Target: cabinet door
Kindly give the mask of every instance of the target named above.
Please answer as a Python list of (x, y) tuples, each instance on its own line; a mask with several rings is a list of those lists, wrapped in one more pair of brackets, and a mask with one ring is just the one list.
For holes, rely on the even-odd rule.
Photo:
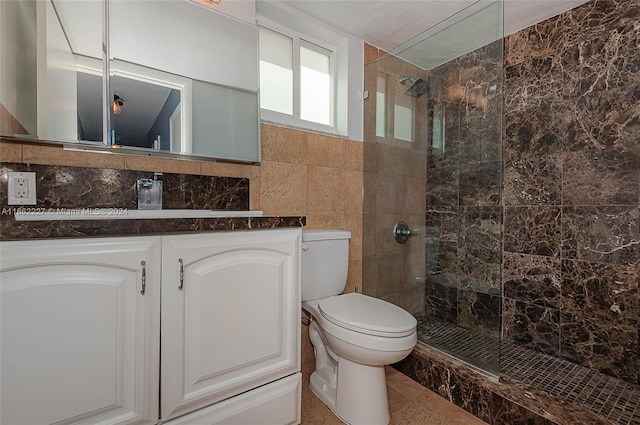
[[(1, 242), (0, 247), (0, 330), (1, 350), (0, 365), (1, 423), (14, 425), (62, 423), (85, 424), (135, 424), (157, 423), (158, 407), (160, 260), (160, 238), (118, 238)], [(141, 295), (143, 274), (146, 281), (145, 292)]]
[(278, 229), (208, 234), (171, 236), (163, 238), (161, 350), (161, 419), (166, 420), (230, 397), (300, 370), (299, 334), (300, 330), (300, 229)]

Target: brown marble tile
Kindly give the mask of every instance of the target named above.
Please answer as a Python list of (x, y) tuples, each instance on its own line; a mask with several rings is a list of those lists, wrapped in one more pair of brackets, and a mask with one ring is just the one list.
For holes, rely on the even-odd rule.
[(501, 317), (502, 303), (499, 295), (492, 295), (470, 290), (465, 290), (459, 289), (457, 293), (457, 324), (462, 327), (483, 333), (489, 335), (499, 336), (501, 332)]
[(426, 202), (428, 207), (435, 206), (442, 206), (457, 207), (459, 202), (459, 173), (457, 168), (435, 168), (429, 170), (426, 183), (427, 197)]
[(560, 207), (542, 206), (534, 206), (530, 207), (504, 207), (504, 250), (510, 252), (559, 257), (561, 245), (561, 211)]
[(460, 213), (460, 218), (457, 255), (459, 262), (459, 269), (461, 276), (461, 286), (472, 290), (490, 293), (500, 287), (500, 268), (502, 243), (501, 233), (502, 210), (498, 207), (486, 207), (462, 207)]
[(559, 354), (560, 340), (560, 310), (543, 307), (529, 303), (506, 298), (503, 300), (503, 321), (502, 325), (503, 337), (508, 340), (527, 348), (557, 356)]
[(436, 244), (440, 242), (445, 242), (458, 243), (460, 221), (457, 207), (441, 206), (429, 206), (426, 212), (425, 222), (426, 228), (426, 238), (428, 244)]
[(516, 206), (535, 205), (560, 205), (562, 201), (562, 174), (563, 158), (561, 154), (552, 156), (528, 155), (505, 155), (503, 190), (504, 204)]
[(502, 279), (504, 296), (516, 300), (545, 307), (558, 308), (562, 306), (560, 277), (561, 273), (561, 263), (559, 258), (504, 252), (503, 259), (503, 270)]
[(457, 242), (452, 242), (440, 241), (442, 242), (427, 243), (426, 248), (426, 269), (427, 277), (435, 279), (443, 279), (451, 285), (456, 287), (460, 285), (462, 276), (460, 276), (461, 270), (460, 259), (458, 256), (458, 246)]
[[(37, 206), (44, 208), (103, 208), (114, 207), (137, 210), (137, 179), (152, 178), (154, 173), (130, 170), (2, 163), (0, 175), (6, 175), (6, 171), (35, 171), (37, 176)], [(264, 217), (249, 219), (196, 219), (174, 220), (123, 220), (24, 222), (16, 222), (10, 217), (2, 217), (2, 239), (84, 236), (157, 233), (170, 228), (175, 231), (228, 230), (242, 228), (262, 228), (305, 225), (306, 221), (293, 217)], [(163, 181), (163, 207), (174, 209), (212, 209), (245, 210), (249, 209), (249, 180), (245, 178), (206, 176), (165, 173), (158, 177)], [(6, 186), (0, 186), (0, 197), (6, 198)]]
[(202, 219), (160, 219), (148, 220), (140, 219), (130, 220), (44, 221), (20, 222), (4, 217), (0, 220), (0, 239), (5, 240), (28, 239), (61, 238), (99, 236), (123, 236), (157, 234), (166, 233), (168, 228), (173, 232), (193, 232), (266, 229), (282, 227), (303, 227), (306, 223), (306, 218), (298, 216), (278, 217), (266, 217)]
[[(604, 146), (602, 149), (586, 149), (576, 152), (568, 152), (564, 154), (563, 193), (563, 201), (565, 205), (636, 205), (640, 196), (640, 155), (634, 155), (625, 150), (616, 151)], [(640, 133), (640, 126), (637, 131)]]
[(425, 314), (453, 323), (457, 323), (457, 318), (458, 308), (457, 287), (441, 281), (435, 278), (428, 278), (426, 283), (425, 304)]
[[(412, 353), (404, 360), (392, 366), (426, 387), (438, 392), (437, 387), (441, 385), (440, 375), (449, 382), (466, 387), (462, 392), (472, 392), (478, 385), (488, 394), (488, 423), (509, 424), (532, 423), (585, 424), (612, 425), (617, 422), (607, 419), (574, 404), (554, 397), (548, 393), (542, 392), (527, 384), (501, 378), (499, 382), (453, 358), (423, 344), (418, 344)], [(543, 418), (551, 422), (545, 422), (535, 416)], [(480, 403), (484, 402), (485, 398), (478, 398)], [(535, 365), (523, 365), (530, 368)], [(513, 422), (500, 422), (505, 420)], [(443, 390), (447, 387), (443, 385)]]
[(638, 344), (638, 276), (636, 267), (571, 260), (563, 260), (562, 265), (562, 292), (564, 305), (561, 318), (562, 328), (562, 356), (570, 360), (632, 383), (638, 382), (638, 360), (640, 356)]
[[(153, 173), (147, 172), (110, 169), (2, 163), (2, 175), (8, 171), (35, 171), (37, 178), (37, 205), (44, 208), (86, 208), (115, 207), (137, 209), (137, 179), (153, 178)], [(180, 209), (220, 209), (247, 210), (249, 206), (249, 180), (240, 178), (183, 175), (167, 173), (157, 177), (163, 181), (163, 208)], [(0, 188), (1, 193), (7, 188)]]
[(633, 265), (637, 263), (639, 252), (639, 227), (640, 215), (638, 207), (604, 207), (564, 207), (562, 215), (562, 256), (566, 258), (624, 265)]
[(566, 32), (562, 55), (564, 72), (565, 121), (567, 126), (565, 151), (574, 152), (585, 149), (591, 150), (612, 149), (620, 153), (626, 152), (637, 157), (640, 152), (636, 137), (640, 128), (640, 109), (633, 107), (638, 101), (636, 89), (640, 83), (638, 68), (637, 44), (640, 37), (636, 27), (640, 14), (637, 4), (630, 8), (628, 1), (598, 0), (568, 12), (564, 17), (571, 30)]
[(160, 178), (163, 182), (163, 209), (210, 209), (249, 210), (249, 180), (241, 178), (198, 176), (172, 174), (163, 174)]
[(515, 424), (538, 425), (552, 425), (554, 422), (539, 415), (515, 403), (511, 402), (503, 397), (494, 393), (492, 396), (491, 404), (492, 408), (491, 417), (491, 425), (511, 425)]
[(459, 173), (459, 199), (460, 205), (500, 205), (501, 199), (501, 193), (502, 171), (500, 162), (490, 162), (462, 168)]

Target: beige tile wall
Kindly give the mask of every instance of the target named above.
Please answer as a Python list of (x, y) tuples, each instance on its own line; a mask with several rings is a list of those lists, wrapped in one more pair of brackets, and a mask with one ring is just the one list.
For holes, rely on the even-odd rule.
[[(426, 78), (426, 72), (365, 42), (365, 89), (371, 94), (365, 104), (364, 131), (365, 137), (363, 151), (365, 162), (363, 169), (364, 212), (363, 219), (363, 253), (364, 293), (394, 303), (414, 314), (422, 314), (424, 310), (424, 297), (425, 245), (424, 241), (426, 192), (426, 136), (427, 94), (414, 99), (404, 93), (407, 87), (398, 83), (399, 75)], [(410, 143), (388, 137), (376, 137), (377, 75), (385, 75), (387, 79), (387, 93), (389, 102), (410, 105), (415, 114), (414, 141)], [(393, 227), (400, 220), (407, 222), (411, 229), (419, 232), (418, 237), (412, 237), (402, 246), (393, 239)]]

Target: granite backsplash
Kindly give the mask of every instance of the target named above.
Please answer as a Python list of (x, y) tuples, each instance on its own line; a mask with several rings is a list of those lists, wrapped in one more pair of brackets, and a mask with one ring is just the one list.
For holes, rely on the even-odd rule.
[[(137, 209), (137, 180), (154, 178), (154, 173), (128, 170), (23, 164), (2, 162), (0, 166), (0, 240), (31, 238), (72, 237), (117, 235), (136, 235), (173, 232), (217, 231), (285, 227), (300, 227), (306, 225), (306, 218), (302, 216), (280, 217), (254, 217), (162, 219), (90, 220), (16, 221), (12, 215), (19, 206), (8, 205), (7, 180), (9, 171), (36, 172), (37, 203), (33, 208), (44, 209), (65, 209), (104, 208)], [(162, 173), (155, 177), (163, 181), (163, 209), (183, 209), (249, 211), (249, 179), (225, 177)]]

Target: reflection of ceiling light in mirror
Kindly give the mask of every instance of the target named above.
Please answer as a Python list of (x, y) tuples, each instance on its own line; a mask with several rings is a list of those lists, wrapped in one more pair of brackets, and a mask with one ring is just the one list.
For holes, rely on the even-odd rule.
[(113, 109), (113, 113), (116, 115), (120, 115), (121, 113), (121, 108), (124, 104), (124, 100), (117, 95), (114, 95)]

